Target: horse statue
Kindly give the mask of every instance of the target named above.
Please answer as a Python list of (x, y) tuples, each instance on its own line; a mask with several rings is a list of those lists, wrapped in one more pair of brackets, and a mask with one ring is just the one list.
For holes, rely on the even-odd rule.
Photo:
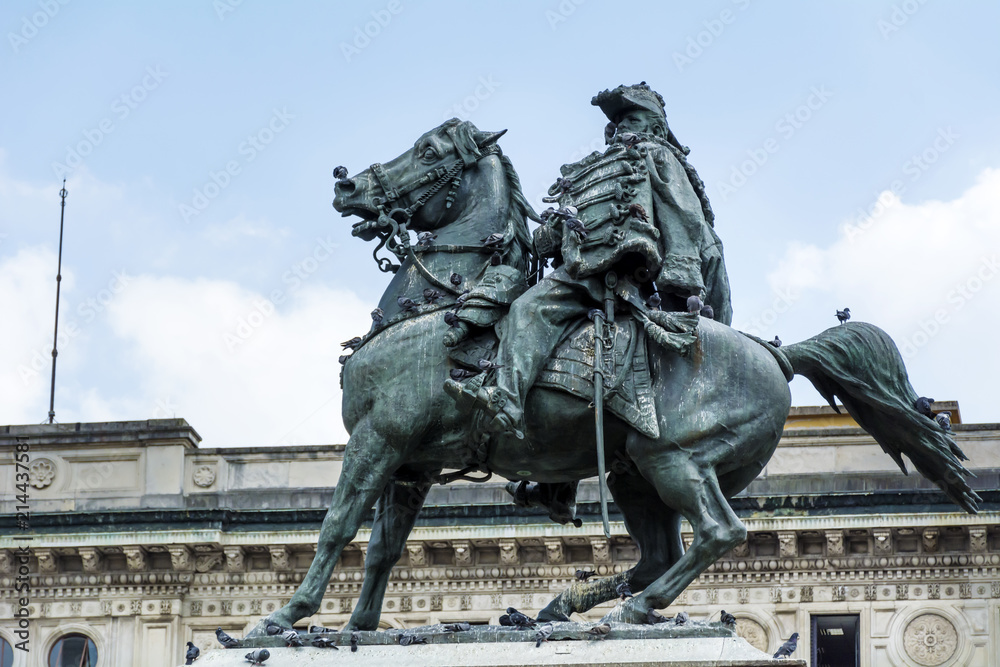
[[(587, 400), (550, 386), (534, 386), (525, 404), (524, 437), (487, 434), (480, 421), (462, 412), (441, 388), (459, 366), (443, 341), (450, 328), (442, 316), (498, 261), (526, 272), (533, 256), (525, 219), (538, 219), (521, 190), (516, 172), (496, 142), (504, 132), (481, 132), (472, 123), (450, 120), (420, 137), (411, 148), (386, 164), (376, 164), (349, 179), (340, 167), (333, 206), (345, 216), (359, 216), (354, 235), (379, 242), (375, 254), (382, 268), (394, 274), (373, 316), (372, 330), (350, 343), (354, 353), (342, 361), (343, 419), (350, 436), (331, 506), (323, 522), (314, 560), (291, 601), (266, 619), (285, 628), (317, 611), (342, 550), (352, 541), (372, 505), (375, 510), (362, 590), (348, 627), (353, 630), (376, 630), (390, 571), (400, 557), (430, 487), (481, 471), (517, 482), (572, 483), (597, 475), (595, 419)], [(647, 350), (658, 437), (640, 433), (612, 414), (604, 423), (604, 453), (608, 460), (626, 461), (608, 476), (607, 485), (641, 556), (625, 573), (573, 584), (540, 611), (540, 620), (561, 620), (615, 598), (618, 585), (627, 581), (635, 594), (605, 617), (619, 622), (646, 623), (648, 610), (667, 607), (707, 567), (746, 539), (747, 531), (727, 501), (752, 482), (776, 450), (790, 406), (789, 382), (794, 374), (805, 375), (839, 413), (835, 398), (906, 472), (902, 455), (964, 510), (975, 513), (979, 498), (966, 482), (965, 458), (948, 430), (920, 410), (898, 349), (886, 333), (869, 323), (844, 323), (803, 342), (776, 348), (708, 318), (699, 318), (694, 352), (684, 355), (650, 343)], [(694, 539), (686, 551), (679, 536), (682, 517), (690, 523)], [(412, 244), (410, 231), (432, 234), (433, 244)], [(393, 252), (400, 263), (376, 255), (383, 248)]]

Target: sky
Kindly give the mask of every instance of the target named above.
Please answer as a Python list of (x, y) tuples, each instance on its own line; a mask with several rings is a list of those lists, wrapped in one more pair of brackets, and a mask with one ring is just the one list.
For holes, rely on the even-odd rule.
[[(834, 311), (850, 306), (855, 319), (879, 325), (897, 340), (918, 394), (961, 404), (963, 422), (998, 422), (1000, 247), (1000, 5), (994, 2), (945, 3), (940, 0), (627, 2), (572, 0), (533, 2), (281, 2), (210, 0), (150, 3), (11, 0), (0, 9), (0, 424), (37, 424), (47, 419), (62, 178), (67, 189), (55, 409), (57, 422), (186, 418), (210, 447), (340, 443), (348, 438), (340, 417), (339, 342), (363, 333), (387, 280), (371, 260), (371, 247), (350, 235), (350, 222), (331, 209), (336, 164), (356, 172), (404, 152), (418, 136), (454, 116), (485, 130), (509, 130), (501, 141), (536, 209), (561, 165), (602, 149), (605, 118), (589, 99), (603, 89), (645, 80), (665, 98), (669, 123), (708, 187), (726, 253), (737, 328), (791, 344), (837, 324)], [(807, 380), (792, 382), (794, 405), (823, 404)]]

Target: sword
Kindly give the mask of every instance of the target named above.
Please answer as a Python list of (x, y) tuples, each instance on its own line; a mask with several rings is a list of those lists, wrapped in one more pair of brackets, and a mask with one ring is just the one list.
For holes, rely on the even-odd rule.
[(604, 309), (592, 309), (589, 314), (594, 323), (595, 346), (594, 371), (595, 438), (597, 451), (598, 479), (603, 527), (605, 537), (610, 539), (610, 530), (608, 512), (608, 490), (606, 480), (606, 467), (604, 445), (604, 328), (606, 319), (614, 323), (614, 288), (617, 284), (617, 276), (612, 270), (605, 275), (605, 289)]

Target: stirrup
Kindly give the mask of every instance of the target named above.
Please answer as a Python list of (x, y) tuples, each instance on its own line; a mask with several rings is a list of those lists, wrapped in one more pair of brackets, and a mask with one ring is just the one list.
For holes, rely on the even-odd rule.
[(505, 409), (509, 400), (505, 393), (497, 387), (482, 387), (486, 374), (480, 374), (463, 383), (450, 379), (446, 380), (444, 387), (446, 393), (453, 397), (460, 412), (466, 413), (478, 408), (493, 418), (487, 423), (487, 428), (494, 433), (512, 435), (518, 439), (524, 439), (523, 431), (518, 428), (519, 421)]

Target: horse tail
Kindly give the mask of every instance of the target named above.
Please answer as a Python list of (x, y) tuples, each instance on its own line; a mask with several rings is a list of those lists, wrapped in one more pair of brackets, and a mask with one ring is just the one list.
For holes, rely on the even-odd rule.
[(836, 397), (861, 427), (875, 438), (884, 451), (892, 457), (904, 474), (908, 474), (902, 455), (906, 456), (923, 476), (932, 481), (952, 500), (970, 513), (976, 513), (981, 499), (965, 480), (973, 474), (960, 463), (967, 459), (949, 431), (914, 409), (918, 396), (909, 381), (903, 360), (895, 344), (888, 334), (874, 325), (859, 322), (835, 326), (806, 341), (780, 348), (796, 374), (806, 377), (839, 414)]

